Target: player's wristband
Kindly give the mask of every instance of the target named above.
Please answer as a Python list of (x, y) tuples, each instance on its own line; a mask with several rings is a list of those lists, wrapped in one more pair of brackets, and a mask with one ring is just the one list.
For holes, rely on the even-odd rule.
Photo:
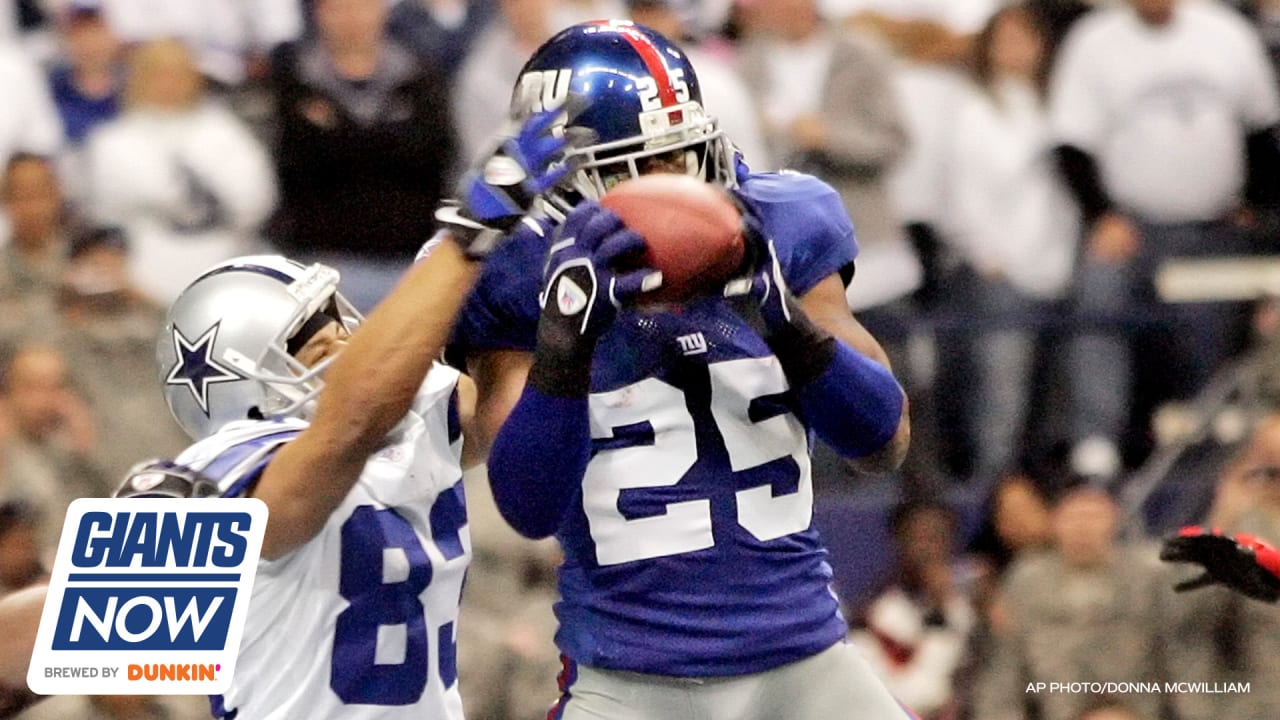
[(547, 395), (562, 398), (584, 397), (589, 393), (591, 364), (596, 344), (594, 337), (581, 335), (575, 327), (580, 321), (571, 317), (550, 317), (545, 311), (538, 325), (537, 344), (527, 382)]
[(889, 370), (873, 360), (832, 339), (833, 351), (826, 368), (806, 384), (798, 386), (797, 393), (803, 412), (816, 433), (843, 457), (862, 457), (879, 451), (892, 439), (897, 430), (904, 407), (904, 396), (897, 381)]

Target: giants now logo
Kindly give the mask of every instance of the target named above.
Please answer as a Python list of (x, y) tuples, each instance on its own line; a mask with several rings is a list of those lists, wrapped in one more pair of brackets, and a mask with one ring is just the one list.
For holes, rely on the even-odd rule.
[[(257, 499), (83, 499), (72, 502), (66, 519), (28, 675), (28, 686), (40, 694), (220, 694), (229, 686), (246, 614), (267, 516), (266, 506)], [(145, 672), (145, 668), (180, 668), (188, 671)]]

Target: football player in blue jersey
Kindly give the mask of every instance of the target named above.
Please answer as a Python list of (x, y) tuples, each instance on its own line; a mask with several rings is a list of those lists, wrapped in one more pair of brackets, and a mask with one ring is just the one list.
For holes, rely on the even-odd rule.
[(471, 551), (462, 486), (462, 427), (470, 413), (460, 405), (460, 373), (437, 362), (464, 298), (501, 234), (519, 219), (530, 200), (568, 170), (560, 161), (569, 138), (549, 131), (565, 110), (536, 113), (501, 139), (464, 187), (461, 202), (442, 214), (451, 221), (368, 318), (361, 318), (338, 292), (338, 273), (322, 265), (304, 266), (279, 256), (247, 256), (217, 265), (192, 282), (172, 304), (157, 346), (159, 369), (167, 403), (181, 426), (196, 440), (175, 462), (210, 479), (223, 496), (254, 496), (267, 503), (269, 518), (235, 677), (226, 695), (212, 699), (215, 717), (244, 719), (347, 718), (462, 720), (454, 651), (459, 599)]
[[(543, 111), (569, 99), (582, 106), (565, 129), (595, 136), (591, 143), (566, 152), (574, 171), (542, 198), (552, 220), (525, 220), (493, 253), (463, 311), (451, 349), (478, 382), (478, 423), (496, 439), (489, 460), (490, 482), (503, 516), (526, 537), (558, 536), (566, 557), (559, 570), (558, 643), (565, 660), (560, 699), (549, 719), (863, 720), (909, 717), (848, 643), (823, 545), (812, 523), (811, 446), (815, 435), (869, 470), (897, 468), (910, 442), (906, 400), (877, 341), (850, 316), (843, 291), (856, 251), (853, 227), (834, 190), (814, 177), (791, 173), (751, 173), (704, 110), (694, 69), (679, 48), (650, 29), (619, 21), (596, 21), (564, 29), (536, 51), (519, 76), (514, 105)], [(666, 310), (629, 303), (659, 281), (650, 270), (617, 271), (615, 260), (634, 255), (644, 242), (596, 201), (618, 181), (651, 172), (688, 173), (727, 188), (743, 209), (751, 260), (723, 293)]]

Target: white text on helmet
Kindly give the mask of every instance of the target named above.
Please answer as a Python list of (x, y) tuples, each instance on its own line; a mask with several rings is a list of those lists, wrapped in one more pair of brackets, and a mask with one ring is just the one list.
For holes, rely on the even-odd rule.
[(514, 107), (519, 113), (532, 112), (540, 112), (548, 109), (557, 108), (567, 99), (573, 73), (572, 69), (559, 69), (526, 72), (520, 79)]

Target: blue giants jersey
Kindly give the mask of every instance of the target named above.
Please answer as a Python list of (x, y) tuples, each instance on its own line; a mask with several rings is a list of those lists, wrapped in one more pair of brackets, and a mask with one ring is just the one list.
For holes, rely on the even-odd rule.
[[(757, 672), (813, 655), (844, 637), (846, 629), (830, 586), (831, 572), (812, 520), (810, 435), (779, 364), (766, 345), (721, 298), (710, 297), (669, 312), (624, 311), (600, 341), (593, 362), (589, 404), (593, 452), (579, 496), (556, 532), (567, 556), (560, 570), (559, 647), (573, 661), (596, 667), (675, 676), (723, 676)], [(856, 251), (851, 223), (834, 190), (812, 177), (794, 174), (752, 174), (740, 188), (760, 212), (794, 292), (799, 296), (852, 261)], [(486, 263), (480, 283), (467, 302), (455, 339), (454, 351), (533, 350), (539, 310), (537, 300), (549, 234), (524, 224)]]

